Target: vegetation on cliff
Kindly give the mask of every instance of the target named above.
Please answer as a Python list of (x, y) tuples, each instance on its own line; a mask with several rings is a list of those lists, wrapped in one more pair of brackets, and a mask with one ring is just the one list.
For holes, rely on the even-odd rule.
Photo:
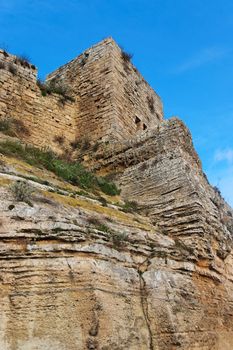
[(118, 195), (120, 191), (113, 182), (108, 182), (104, 177), (98, 177), (94, 174), (83, 167), (80, 163), (76, 162), (68, 162), (60, 158), (54, 153), (48, 149), (40, 149), (30, 145), (25, 145), (11, 140), (7, 140), (0, 143), (0, 153), (5, 154), (3, 155), (13, 156), (25, 161), (29, 164), (35, 166), (44, 168), (52, 172), (61, 178), (74, 185), (79, 186), (84, 189), (99, 190), (106, 194), (111, 196)]

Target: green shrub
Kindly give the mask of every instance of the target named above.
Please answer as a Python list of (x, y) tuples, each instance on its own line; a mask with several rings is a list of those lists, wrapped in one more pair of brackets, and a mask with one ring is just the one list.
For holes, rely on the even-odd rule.
[(124, 205), (123, 205), (121, 210), (125, 212), (129, 212), (130, 213), (139, 211), (138, 210), (138, 203), (135, 201), (125, 201)]
[(129, 63), (131, 60), (133, 56), (133, 54), (127, 52), (122, 49), (121, 56), (124, 62), (125, 62)]
[(101, 177), (99, 177), (98, 180), (98, 184), (101, 190), (106, 194), (112, 196), (119, 195), (121, 191), (120, 191), (114, 183), (110, 182), (108, 182), (105, 178)]
[(34, 188), (26, 182), (22, 181), (15, 181), (10, 187), (10, 189), (16, 201), (21, 201), (25, 202), (29, 204), (31, 200), (32, 196), (33, 191), (34, 193)]
[(12, 128), (12, 132), (13, 132), (15, 136), (20, 135), (28, 135), (26, 136), (30, 135), (29, 129), (26, 127), (23, 121), (19, 119), (11, 118)]
[(1, 132), (8, 135), (13, 136), (12, 133), (12, 123), (10, 118), (5, 118), (0, 120), (0, 132)]
[(101, 220), (99, 218), (92, 216), (94, 217), (88, 217), (87, 220), (88, 224), (95, 226), (98, 226), (102, 224)]
[(49, 95), (53, 93), (59, 95), (60, 95), (60, 97), (59, 102), (64, 103), (67, 101), (74, 102), (75, 100), (70, 94), (69, 88), (63, 84), (59, 82), (59, 83), (54, 81), (46, 82), (41, 81), (43, 80), (38, 79), (37, 82), (37, 84), (41, 91), (42, 96), (44, 96)]
[(4, 118), (0, 120), (0, 131), (7, 135), (11, 136), (15, 136), (25, 134), (23, 135), (28, 135), (30, 134), (28, 129), (24, 124), (22, 120), (16, 119), (9, 117), (8, 118)]
[(130, 63), (133, 56), (132, 54), (127, 52), (122, 49), (121, 56), (123, 62), (123, 66), (126, 73), (129, 73), (129, 63)]
[(89, 224), (95, 227), (95, 229), (96, 229), (103, 232), (109, 233), (111, 232), (109, 227), (102, 222), (99, 218), (95, 217), (90, 217), (87, 219), (88, 223)]
[(40, 79), (38, 79), (37, 82), (37, 86), (40, 88), (42, 96), (46, 96), (49, 92), (49, 90), (47, 88), (46, 84)]
[(18, 55), (17, 57), (16, 55), (15, 62), (17, 64), (19, 64), (24, 67), (31, 68), (30, 58), (29, 60), (28, 56), (24, 55)]
[(81, 139), (80, 139), (76, 137), (74, 140), (75, 141), (70, 142), (70, 146), (74, 149), (73, 150), (79, 149), (82, 152), (84, 152), (88, 150), (89, 148), (90, 150), (91, 144), (88, 138), (86, 137), (85, 137)]
[(103, 232), (108, 233), (110, 233), (111, 232), (109, 227), (108, 226), (104, 224), (99, 224), (101, 225), (96, 226), (96, 229)]
[(116, 247), (120, 247), (124, 245), (123, 244), (127, 241), (127, 234), (125, 233), (121, 233), (113, 232), (111, 238), (112, 241), (114, 246)]
[(92, 173), (83, 167), (80, 163), (76, 162), (68, 162), (60, 158), (56, 155), (51, 150), (47, 149), (40, 149), (33, 146), (27, 145), (23, 145), (18, 142), (8, 140), (0, 143), (0, 153), (10, 156), (13, 156), (21, 159), (34, 166), (44, 168), (52, 172), (61, 178), (74, 185), (78, 185), (84, 189), (99, 190), (109, 195), (114, 195), (120, 193), (115, 184), (109, 183), (103, 178), (97, 177)]

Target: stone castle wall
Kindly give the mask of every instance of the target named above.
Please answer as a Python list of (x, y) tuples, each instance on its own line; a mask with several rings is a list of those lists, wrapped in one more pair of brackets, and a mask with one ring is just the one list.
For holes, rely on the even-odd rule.
[(74, 93), (79, 99), (79, 114), (77, 118), (77, 135), (82, 138), (86, 134), (92, 141), (101, 139), (107, 141), (120, 140), (124, 140), (159, 123), (163, 119), (162, 104), (160, 98), (147, 83), (129, 60), (122, 58), (122, 51), (113, 39), (109, 38), (92, 47), (70, 62), (49, 75), (48, 80), (54, 79), (72, 87)]
[(61, 147), (54, 138), (61, 136), (64, 137), (66, 146), (75, 139), (75, 133), (76, 127), (75, 123), (76, 107), (76, 103), (68, 102), (62, 104), (58, 95), (52, 95), (42, 96), (41, 92), (36, 83), (37, 69), (29, 67), (24, 67), (18, 62), (15, 63), (16, 57), (11, 55), (7, 55), (0, 51), (0, 119), (20, 120), (26, 129), (17, 136), (27, 142), (36, 146), (43, 147), (49, 147), (56, 151), (61, 152)]
[(76, 118), (77, 127), (76, 132), (78, 139), (88, 138), (90, 141), (103, 140), (108, 140), (111, 134), (114, 114), (113, 105), (113, 92), (114, 90), (112, 82), (113, 78), (113, 69), (111, 59), (112, 44), (105, 41), (91, 48), (67, 64), (63, 66), (48, 76), (48, 81), (55, 79), (56, 80), (67, 86), (72, 86), (73, 93), (79, 101), (79, 109)]
[(163, 119), (163, 110), (161, 101), (159, 97), (129, 60), (122, 55), (122, 51), (116, 44), (114, 47), (112, 58), (114, 70), (114, 91), (115, 121), (115, 131), (118, 136), (118, 140), (127, 140), (133, 136), (137, 135), (144, 131), (152, 128), (159, 124)]
[(68, 101), (62, 104), (58, 95), (54, 94), (41, 97), (41, 92), (36, 83), (37, 75), (37, 70), (35, 66), (30, 64), (23, 64), (17, 56), (10, 55), (1, 49), (0, 54), (0, 118), (13, 118), (20, 119), (30, 131), (30, 135), (20, 135), (24, 140), (38, 146), (48, 146), (57, 151), (61, 151), (64, 146), (58, 145), (53, 141), (56, 137), (62, 135), (65, 139), (65, 148), (69, 147), (70, 143), (76, 139), (80, 140), (87, 139), (93, 143), (97, 141), (119, 141), (127, 139), (153, 127), (161, 121), (163, 116), (162, 105), (159, 97), (147, 83), (129, 60), (123, 59), (122, 51), (113, 39), (109, 38), (92, 47), (70, 62), (49, 75), (47, 81), (55, 80), (70, 88), (75, 101), (73, 102)]

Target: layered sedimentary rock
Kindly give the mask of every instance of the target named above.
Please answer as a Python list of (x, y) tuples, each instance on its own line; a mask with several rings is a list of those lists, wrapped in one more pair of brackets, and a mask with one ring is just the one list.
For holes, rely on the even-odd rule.
[[(35, 197), (33, 208), (21, 203), (15, 204), (7, 188), (1, 187), (1, 285), (1, 340), (3, 349), (174, 349), (210, 349), (227, 350), (232, 348), (233, 326), (232, 211), (215, 190), (211, 188), (202, 172), (199, 160), (192, 146), (189, 132), (179, 120), (174, 119), (166, 122), (155, 131), (131, 144), (115, 147), (115, 154), (105, 151), (105, 155), (96, 167), (111, 174), (113, 169), (122, 189), (122, 197), (137, 200), (141, 214), (123, 214), (116, 205), (104, 208), (95, 201), (85, 198), (70, 198), (68, 193), (61, 195), (48, 194), (46, 186), (39, 185), (43, 193), (49, 198), (47, 202)], [(108, 227), (107, 233), (91, 224), (93, 217), (104, 220)], [(10, 181), (21, 174), (11, 168), (2, 175), (2, 179)], [(15, 207), (9, 211), (13, 202)], [(116, 235), (121, 238), (115, 240)]]
[[(149, 285), (151, 306), (150, 316), (156, 325), (156, 310), (160, 313), (161, 321), (160, 326), (164, 332), (164, 348), (173, 346), (168, 340), (178, 333), (179, 340), (175, 346), (187, 349), (197, 348), (203, 349), (207, 348), (226, 349), (232, 347), (232, 294), (231, 289), (232, 279), (233, 213), (231, 208), (225, 202), (216, 188), (212, 188), (202, 170), (200, 161), (193, 147), (190, 133), (182, 122), (176, 117), (162, 123), (154, 130), (128, 142), (100, 150), (91, 160), (93, 168), (103, 173), (111, 174), (118, 182), (122, 190), (122, 197), (138, 202), (140, 212), (149, 217), (162, 234), (173, 239), (180, 250), (180, 254), (174, 258), (182, 262), (177, 264), (177, 269), (183, 271), (176, 282), (170, 286), (165, 281), (174, 275), (157, 273), (161, 279), (156, 288), (152, 281), (156, 275), (157, 261), (162, 257), (166, 262), (170, 255), (160, 247), (154, 247), (154, 257), (150, 262), (149, 271), (144, 275), (152, 279), (145, 284)], [(162, 306), (156, 299), (156, 294), (167, 293), (166, 289), (180, 300), (180, 311), (177, 306), (175, 314), (170, 307), (170, 299)], [(187, 285), (192, 281), (189, 287), (199, 299), (198, 303), (192, 306), (193, 299), (186, 301), (182, 296), (182, 290), (186, 290)], [(199, 274), (193, 273), (194, 265)], [(198, 342), (196, 339), (198, 334), (202, 334)], [(226, 332), (226, 336), (219, 336), (222, 332)], [(173, 330), (166, 330), (169, 324)], [(203, 327), (199, 325), (199, 321), (203, 322)]]
[[(162, 121), (162, 107), (159, 97), (155, 94), (128, 60), (124, 61), (120, 49), (111, 39), (107, 39), (51, 74), (49, 78), (71, 85), (75, 100), (60, 106), (58, 95), (42, 96), (36, 82), (35, 67), (21, 67), (16, 59), (0, 50), (0, 61), (17, 68), (19, 73), (14, 76), (12, 69), (0, 68), (0, 117), (20, 119), (20, 113), (30, 134), (17, 136), (24, 142), (49, 146), (57, 152), (70, 152), (70, 143), (81, 141), (82, 136), (88, 135), (91, 146), (73, 149), (71, 158), (78, 160), (98, 174), (114, 179), (121, 189), (121, 196), (101, 198), (99, 193), (86, 193), (46, 171), (30, 166), (22, 161), (1, 155), (0, 163), (0, 350), (82, 350), (86, 349), (111, 350), (233, 350), (233, 212), (221, 196), (219, 190), (211, 186), (202, 170), (200, 159), (194, 150), (190, 133), (184, 124), (178, 118)], [(16, 201), (9, 186), (15, 181), (26, 179), (35, 189), (31, 203)], [(56, 145), (55, 136), (64, 136), (64, 144)], [(0, 142), (8, 137), (0, 135)]]

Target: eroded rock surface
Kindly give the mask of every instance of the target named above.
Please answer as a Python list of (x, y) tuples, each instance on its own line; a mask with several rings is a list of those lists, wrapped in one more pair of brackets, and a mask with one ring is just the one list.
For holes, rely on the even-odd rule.
[[(193, 148), (189, 132), (180, 120), (174, 119), (163, 123), (156, 131), (146, 134), (132, 145), (123, 145), (107, 151), (97, 161), (89, 158), (88, 162), (100, 172), (113, 173), (122, 189), (122, 197), (138, 201), (139, 213), (124, 213), (113, 202), (104, 207), (97, 200), (80, 196), (70, 197), (70, 192), (51, 193), (51, 186), (34, 183), (36, 189), (32, 207), (25, 203), (15, 202), (9, 189), (9, 184), (25, 175), (25, 167), (5, 157), (1, 173), (0, 232), (1, 241), (0, 250), (1, 265), (0, 272), (0, 347), (5, 350), (48, 349), (56, 350), (64, 349), (139, 350), (202, 349), (231, 350), (233, 346), (233, 290), (232, 211), (217, 191), (210, 186), (202, 172), (200, 162)], [(56, 187), (58, 179), (51, 178), (50, 183)], [(35, 169), (29, 168), (27, 173), (34, 173)], [(100, 157), (101, 149), (96, 154)]]

